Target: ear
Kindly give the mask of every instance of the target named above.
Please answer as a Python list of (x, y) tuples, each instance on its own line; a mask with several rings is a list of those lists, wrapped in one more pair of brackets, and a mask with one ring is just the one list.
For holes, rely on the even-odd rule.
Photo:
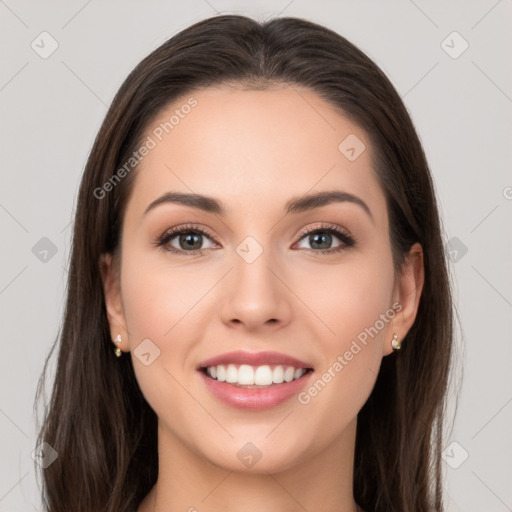
[(110, 329), (111, 340), (113, 340), (121, 333), (121, 343), (115, 345), (125, 352), (127, 352), (129, 347), (128, 336), (122, 303), (120, 285), (119, 265), (109, 252), (100, 256), (99, 265), (103, 286), (106, 310)]
[(399, 341), (403, 340), (415, 321), (422, 292), (424, 283), (424, 261), (422, 248), (419, 243), (415, 243), (411, 247), (402, 266), (400, 274), (397, 277), (394, 293), (395, 301), (401, 305), (401, 308), (393, 319), (391, 326), (392, 330), (385, 340), (383, 347), (383, 355), (388, 355), (393, 352), (391, 341), (396, 332)]

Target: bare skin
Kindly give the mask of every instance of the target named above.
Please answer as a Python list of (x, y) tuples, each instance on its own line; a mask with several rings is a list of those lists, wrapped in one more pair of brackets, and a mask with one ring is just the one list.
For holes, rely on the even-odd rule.
[[(142, 161), (123, 220), (120, 279), (108, 254), (102, 259), (101, 266), (112, 339), (122, 334), (121, 350), (130, 354), (141, 390), (158, 417), (159, 478), (157, 483), (142, 503), (138, 512), (206, 511), (211, 512), (301, 511), (356, 512), (352, 489), (357, 414), (370, 395), (383, 357), (391, 354), (393, 333), (402, 339), (415, 321), (424, 278), (422, 247), (415, 243), (400, 274), (394, 275), (385, 198), (371, 164), (371, 145), (366, 133), (309, 90), (283, 85), (260, 92), (223, 87), (195, 91), (159, 114), (146, 134), (165, 120), (192, 95), (198, 105), (173, 128)], [(331, 379), (307, 404), (294, 398), (266, 411), (244, 411), (224, 404), (211, 394), (196, 369), (200, 361), (233, 350), (257, 351), (274, 350), (312, 363), (314, 374), (311, 385), (331, 368)], [(291, 198), (337, 189), (361, 198), (371, 212), (353, 201), (333, 202), (315, 209), (284, 215), (284, 206)], [(168, 191), (202, 194), (223, 202), (225, 215), (209, 213), (181, 204), (165, 202), (144, 213), (148, 205)], [(357, 336), (387, 313), (395, 303), (401, 306), (360, 349), (338, 373), (332, 370), (337, 357), (346, 353)], [(178, 235), (159, 248), (153, 242), (172, 227), (185, 225), (206, 230), (208, 236), (198, 236), (198, 249), (187, 252)], [(356, 239), (355, 246), (323, 230), (325, 240), (320, 247), (303, 230), (327, 225), (337, 228)], [(352, 162), (337, 147), (349, 134), (353, 133), (367, 148)], [(147, 338), (159, 348), (161, 354), (147, 367), (132, 352)], [(250, 235), (263, 250), (250, 264), (235, 250)], [(259, 449), (261, 460), (247, 468), (236, 455), (249, 441)]]

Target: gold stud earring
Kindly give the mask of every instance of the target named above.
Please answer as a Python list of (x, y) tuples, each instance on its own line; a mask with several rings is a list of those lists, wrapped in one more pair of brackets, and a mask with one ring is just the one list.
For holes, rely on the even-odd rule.
[[(122, 354), (122, 352), (118, 345), (116, 347), (114, 351), (114, 352), (117, 357), (120, 357)], [(112, 342), (117, 345), (121, 343), (121, 334), (118, 334), (118, 335)]]
[(401, 341), (398, 340), (398, 338), (397, 334), (394, 334), (393, 336), (392, 343), (392, 347), (394, 351), (396, 351), (400, 350), (401, 346)]

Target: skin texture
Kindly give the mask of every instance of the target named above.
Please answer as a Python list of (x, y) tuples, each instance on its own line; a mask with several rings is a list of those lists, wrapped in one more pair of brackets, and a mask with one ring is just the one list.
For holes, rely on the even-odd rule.
[[(316, 510), (320, 503), (324, 511), (356, 511), (351, 488), (357, 414), (372, 391), (382, 358), (391, 353), (393, 332), (401, 340), (414, 323), (424, 279), (421, 246), (414, 244), (401, 274), (394, 276), (385, 198), (371, 164), (371, 144), (365, 132), (341, 115), (311, 90), (279, 85), (266, 90), (241, 90), (227, 87), (198, 90), (158, 114), (147, 135), (192, 95), (198, 104), (142, 161), (123, 221), (120, 269), (115, 269), (109, 254), (100, 260), (112, 340), (120, 333), (122, 352), (130, 352), (141, 391), (159, 418), (159, 480), (142, 504), (138, 512), (204, 511)], [(294, 398), (266, 411), (243, 411), (225, 405), (210, 394), (195, 368), (202, 360), (233, 350), (261, 351), (274, 350), (310, 362), (315, 370), (312, 384), (347, 351), (360, 332), (373, 325), (396, 301), (402, 308), (307, 405)], [(174, 254), (152, 243), (171, 227), (188, 224), (207, 230), (213, 237), (202, 237), (203, 255)], [(283, 216), (284, 204), (293, 197), (337, 188), (360, 197), (371, 210), (372, 218), (354, 202), (333, 203), (310, 211)], [(167, 191), (203, 194), (222, 201), (227, 211), (225, 217), (166, 202), (143, 214), (148, 205)], [(341, 228), (357, 239), (356, 245), (331, 254), (321, 254), (321, 248), (345, 246), (334, 234), (330, 245), (315, 246), (303, 229), (320, 227), (324, 223)], [(355, 134), (367, 147), (355, 161), (350, 161), (337, 148), (349, 134)], [(264, 252), (252, 263), (247, 263), (235, 250), (248, 235), (259, 243)], [(132, 352), (148, 337), (160, 349), (160, 356), (147, 367)], [(248, 469), (236, 454), (249, 441), (262, 453), (261, 459)], [(185, 250), (177, 236), (166, 246)]]

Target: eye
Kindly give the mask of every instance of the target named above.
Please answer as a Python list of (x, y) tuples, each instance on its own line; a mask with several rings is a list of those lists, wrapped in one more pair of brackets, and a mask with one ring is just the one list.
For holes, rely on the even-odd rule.
[[(310, 248), (305, 248), (314, 252), (327, 253), (336, 253), (348, 247), (352, 247), (356, 244), (356, 240), (347, 232), (337, 227), (329, 225), (323, 225), (319, 227), (309, 228), (301, 234), (301, 240), (303, 239), (310, 244)], [(333, 248), (329, 247), (333, 242), (333, 236), (342, 242)]]
[[(211, 240), (217, 245), (215, 237), (203, 229), (189, 225), (185, 225), (171, 228), (162, 235), (155, 241), (155, 245), (175, 254), (189, 254), (200, 255), (212, 247), (203, 248), (203, 244), (204, 238)], [(327, 225), (323, 225), (319, 227), (309, 228), (301, 233), (301, 237), (298, 243), (300, 244), (302, 240), (310, 243), (310, 248), (304, 247), (299, 247), (317, 253), (336, 253), (342, 250), (355, 245), (357, 241), (347, 232), (335, 226)], [(334, 248), (330, 247), (333, 242), (333, 237), (338, 239), (339, 243)]]
[(202, 254), (204, 250), (202, 246), (203, 240), (205, 237), (209, 239), (214, 239), (214, 237), (201, 228), (194, 227), (189, 225), (178, 227), (174, 227), (167, 231), (157, 240), (155, 245), (162, 247), (169, 251), (169, 252), (182, 254), (187, 253)]

